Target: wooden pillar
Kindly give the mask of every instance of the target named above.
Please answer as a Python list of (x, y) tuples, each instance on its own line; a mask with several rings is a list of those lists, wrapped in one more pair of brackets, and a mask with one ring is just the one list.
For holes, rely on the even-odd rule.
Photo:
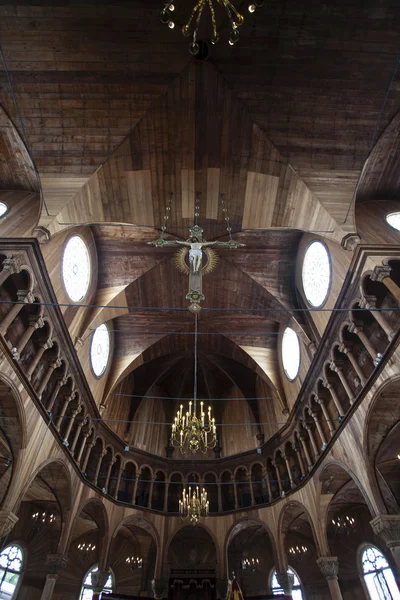
[(237, 488), (236, 479), (233, 480), (234, 493), (234, 497), (235, 509), (238, 509), (239, 507), (238, 499)]
[(337, 577), (338, 571), (338, 561), (337, 557), (320, 557), (317, 561), (318, 566), (321, 572), (326, 579), (328, 584), (330, 593), (332, 600), (343, 600)]
[(365, 384), (367, 380), (363, 372), (361, 367), (349, 346), (345, 344), (341, 344), (339, 347), (339, 351), (347, 356), (362, 384), (365, 385)]
[(217, 488), (218, 496), (218, 511), (219, 513), (223, 512), (222, 499), (222, 491), (221, 484), (222, 483), (218, 482), (218, 490)]
[(119, 489), (122, 475), (123, 471), (122, 464), (121, 464), (119, 469), (117, 478), (115, 491), (114, 496), (115, 500), (118, 500)]
[(307, 430), (310, 441), (313, 448), (314, 453), (316, 458), (318, 457), (320, 453), (317, 447), (315, 439), (312, 431), (310, 427), (306, 424), (305, 425), (305, 429)]
[(90, 434), (90, 432), (84, 434), (80, 449), (79, 448), (78, 454), (76, 458), (76, 461), (79, 463), (81, 459), (83, 452), (87, 442), (87, 440)]
[(333, 360), (330, 364), (330, 369), (335, 372), (337, 373), (344, 388), (349, 399), (351, 406), (354, 402), (355, 398), (348, 382), (342, 370), (342, 367), (337, 365)]
[(292, 600), (292, 591), (294, 583), (294, 575), (290, 574), (286, 572), (284, 573), (276, 571), (277, 580), (280, 586), (283, 590), (284, 594), (286, 600)]
[(251, 503), (253, 507), (255, 504), (255, 498), (254, 494), (253, 483), (251, 475), (251, 472), (248, 472), (248, 478), (250, 489), (251, 499)]
[(165, 485), (165, 492), (163, 508), (164, 512), (167, 513), (168, 511), (168, 502), (169, 486), (169, 482), (167, 481)]
[(321, 407), (322, 412), (327, 423), (330, 431), (331, 437), (335, 432), (335, 428), (329, 415), (324, 399), (317, 396), (314, 397), (316, 401)]
[(361, 300), (359, 305), (362, 308), (369, 310), (371, 314), (386, 334), (390, 342), (393, 338), (395, 332), (387, 321), (382, 312), (379, 311), (376, 306), (376, 298), (373, 296), (365, 296)]
[(358, 322), (353, 322), (349, 325), (348, 329), (351, 333), (355, 333), (357, 335), (371, 357), (374, 362), (377, 356), (377, 352), (373, 345), (368, 338), (363, 330), (362, 324)]
[(151, 508), (152, 504), (152, 498), (154, 483), (153, 479), (150, 484), (149, 492), (149, 496), (147, 506), (149, 508)]
[(70, 452), (73, 454), (80, 435), (83, 427), (86, 424), (87, 420), (85, 419), (78, 424), (75, 434), (75, 435), (70, 448)]
[(115, 464), (116, 460), (114, 457), (110, 462), (107, 472), (106, 477), (104, 488), (106, 491), (106, 493), (108, 493), (108, 489), (109, 483), (110, 478), (113, 465)]
[(286, 454), (282, 454), (282, 456), (285, 462), (288, 473), (291, 488), (293, 489), (297, 486), (296, 485), (293, 479), (293, 476), (288, 458)]
[(297, 456), (298, 462), (299, 464), (302, 477), (304, 477), (306, 476), (306, 472), (304, 463), (303, 458), (298, 445), (296, 444), (295, 444), (292, 446)]
[(371, 280), (383, 283), (395, 299), (400, 305), (400, 289), (394, 281), (390, 276), (392, 269), (389, 265), (383, 265), (381, 266), (376, 266), (373, 272), (370, 276)]
[[(82, 409), (82, 407), (80, 406), (72, 412), (71, 418), (66, 431), (63, 442), (64, 442), (64, 445), (68, 446), (68, 439), (70, 434), (76, 417)], [(79, 427), (78, 430), (79, 432)]]
[(140, 474), (139, 476), (136, 476), (134, 485), (132, 497), (131, 502), (134, 506), (136, 504), (136, 500), (137, 490), (139, 478)]
[(100, 455), (98, 461), (95, 472), (93, 483), (96, 487), (97, 486), (98, 478), (101, 466), (102, 461), (107, 452), (105, 449), (104, 449)]
[(41, 399), (43, 393), (49, 381), (55, 370), (61, 366), (61, 361), (58, 357), (54, 362), (50, 363), (46, 372), (39, 385), (37, 392), (38, 397)]
[(18, 304), (14, 304), (11, 309), (0, 324), (0, 334), (5, 335), (7, 331), (11, 324), (21, 311), (25, 304), (34, 303), (34, 297), (32, 293), (26, 290), (20, 290), (17, 292)]
[(326, 389), (328, 389), (335, 404), (339, 416), (344, 416), (344, 411), (337, 393), (335, 388), (334, 387), (330, 382), (324, 380), (323, 384)]
[(66, 384), (68, 380), (68, 376), (65, 376), (57, 382), (50, 399), (47, 408), (47, 412), (51, 412), (52, 409), (57, 398), (59, 392), (62, 386), (66, 385)]
[(52, 340), (47, 340), (40, 343), (40, 346), (30, 364), (26, 372), (28, 379), (31, 379), (31, 377), (34, 371), (43, 355), (46, 350), (52, 348), (53, 344)]
[(45, 323), (42, 317), (34, 316), (29, 316), (28, 323), (29, 321), (29, 325), (16, 346), (18, 353), (21, 355), (31, 337), (36, 330), (44, 327)]
[(312, 463), (310, 455), (307, 447), (306, 440), (304, 435), (299, 435), (300, 439), (306, 458), (308, 465), (308, 470), (311, 470), (312, 466)]
[(277, 463), (272, 462), (272, 464), (275, 469), (277, 480), (280, 494), (281, 496), (284, 491), (282, 485), (280, 474), (279, 470), (276, 464)]
[(269, 502), (273, 501), (272, 500), (272, 493), (271, 488), (268, 471), (266, 467), (264, 467), (263, 470), (263, 476), (265, 479), (267, 486), (268, 494), (269, 498)]
[(74, 399), (76, 395), (76, 391), (72, 391), (70, 395), (66, 397), (61, 411), (59, 415), (55, 424), (57, 430), (59, 431), (59, 430), (61, 426), (62, 420), (67, 410), (69, 403)]
[(67, 567), (68, 559), (67, 557), (60, 554), (48, 554), (46, 561), (46, 566), (49, 572), (47, 573), (46, 578), (45, 584), (41, 596), (41, 600), (51, 600), (52, 598), (54, 589), (60, 572)]
[(88, 445), (88, 446), (85, 458), (81, 469), (84, 474), (86, 471), (87, 465), (91, 451), (95, 445), (95, 440)]

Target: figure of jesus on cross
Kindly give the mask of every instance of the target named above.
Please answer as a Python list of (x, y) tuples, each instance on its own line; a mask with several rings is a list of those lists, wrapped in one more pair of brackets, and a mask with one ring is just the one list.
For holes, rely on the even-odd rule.
[[(231, 239), (227, 242), (215, 241), (207, 241), (203, 239), (203, 230), (199, 225), (194, 225), (190, 230), (190, 237), (187, 241), (175, 240), (165, 240), (163, 236), (152, 242), (147, 242), (157, 247), (161, 247), (170, 246), (175, 247), (184, 246), (175, 254), (175, 262), (178, 269), (182, 272), (189, 275), (189, 290), (186, 297), (191, 303), (188, 309), (193, 312), (200, 312), (200, 301), (206, 299), (202, 293), (202, 275), (206, 275), (212, 271), (218, 264), (218, 256), (210, 246), (233, 249), (246, 245)], [(208, 262), (203, 267), (203, 257), (205, 253)], [(189, 252), (189, 267), (186, 262), (186, 256)]]

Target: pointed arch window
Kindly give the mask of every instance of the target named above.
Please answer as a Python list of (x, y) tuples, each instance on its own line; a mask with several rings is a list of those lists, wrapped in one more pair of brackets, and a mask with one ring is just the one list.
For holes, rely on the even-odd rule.
[(23, 553), (21, 548), (16, 545), (10, 545), (3, 550), (0, 555), (0, 599), (9, 600), (13, 600), (16, 596), (16, 592), (23, 565)]
[[(86, 575), (84, 579), (83, 584), (81, 591), (80, 600), (92, 600), (94, 592), (93, 591), (93, 587), (92, 574), (98, 572), (98, 565), (92, 567)], [(111, 573), (102, 591), (103, 592), (111, 592), (113, 587), (113, 578)]]
[[(292, 596), (293, 600), (303, 600), (302, 589), (301, 583), (299, 578), (296, 572), (290, 567), (287, 572), (294, 576), (294, 582), (292, 592)], [(276, 570), (274, 570), (271, 576), (271, 588), (273, 595), (283, 595), (284, 591), (278, 582)]]
[(400, 600), (400, 594), (392, 571), (386, 559), (380, 550), (373, 546), (368, 546), (364, 548), (361, 557), (361, 566), (364, 580), (371, 600)]

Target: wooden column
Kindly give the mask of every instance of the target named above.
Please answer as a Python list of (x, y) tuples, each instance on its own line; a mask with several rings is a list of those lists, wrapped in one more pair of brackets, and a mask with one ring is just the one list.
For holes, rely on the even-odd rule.
[(109, 479), (110, 481), (111, 472), (112, 468), (116, 461), (116, 460), (114, 457), (110, 462), (107, 472), (106, 477), (104, 488), (106, 491), (106, 493), (108, 493)]
[(135, 480), (132, 497), (132, 498), (131, 502), (134, 506), (136, 503), (137, 488), (138, 484), (139, 477), (138, 475), (135, 479)]
[(65, 414), (69, 404), (75, 397), (77, 392), (73, 391), (70, 395), (66, 397), (61, 411), (59, 415), (55, 424), (57, 430), (59, 430), (62, 422), (62, 420)]
[[(71, 418), (66, 431), (63, 442), (64, 442), (64, 445), (68, 446), (68, 439), (70, 434), (76, 417), (82, 409), (82, 407), (80, 406), (72, 412)], [(79, 432), (79, 427), (78, 430)]]
[(341, 344), (339, 347), (339, 351), (347, 356), (362, 384), (365, 385), (367, 380), (363, 372), (361, 367), (348, 344)]
[(169, 485), (169, 481), (167, 481), (165, 485), (165, 492), (163, 508), (164, 512), (167, 513), (168, 511), (168, 503)]
[(58, 357), (54, 362), (50, 363), (46, 372), (39, 385), (37, 392), (38, 397), (41, 399), (43, 393), (51, 377), (55, 370), (61, 366), (61, 361)]
[(339, 416), (344, 416), (344, 411), (337, 393), (334, 387), (331, 383), (327, 381), (323, 381), (323, 385), (328, 389), (331, 396), (338, 412)]
[(251, 503), (253, 507), (255, 504), (255, 498), (254, 494), (253, 483), (251, 475), (251, 472), (249, 472), (248, 475), (249, 487), (250, 485)]
[(312, 431), (310, 427), (306, 424), (305, 423), (305, 428), (307, 432), (316, 457), (317, 458), (318, 457), (320, 453), (317, 447), (315, 439)]
[(18, 352), (20, 355), (26, 346), (31, 337), (36, 330), (44, 327), (45, 323), (42, 317), (34, 316), (29, 316), (28, 320), (29, 324), (25, 332), (19, 341), (16, 347)]
[(324, 399), (319, 397), (316, 394), (315, 398), (316, 402), (320, 405), (325, 419), (328, 425), (330, 432), (331, 436), (335, 433), (335, 428), (329, 415)]
[(327, 441), (323, 430), (320, 422), (319, 421), (317, 413), (313, 412), (311, 412), (311, 417), (312, 417), (314, 421), (319, 434), (320, 438), (322, 442), (322, 446), (321, 451), (326, 448), (327, 442)]
[(279, 470), (276, 464), (277, 463), (272, 462), (273, 467), (274, 466), (278, 483), (278, 485), (280, 494), (281, 496), (284, 491), (282, 485), (280, 474)]
[(292, 600), (292, 591), (294, 583), (294, 575), (290, 574), (286, 572), (284, 573), (276, 571), (277, 580), (282, 589), (284, 593), (285, 599)]
[(239, 507), (238, 499), (237, 488), (236, 479), (234, 479), (233, 483), (234, 491), (234, 495), (235, 509), (238, 509)]
[(88, 461), (92, 450), (95, 445), (95, 440), (88, 445), (88, 446), (84, 461), (81, 469), (84, 474), (86, 471)]
[(361, 300), (359, 305), (362, 308), (369, 310), (376, 321), (387, 335), (389, 342), (393, 339), (395, 332), (387, 321), (382, 312), (379, 311), (376, 306), (376, 298), (373, 296), (364, 296)]
[(299, 464), (302, 477), (304, 477), (306, 476), (306, 472), (304, 463), (303, 458), (298, 445), (296, 444), (295, 444), (292, 446), (297, 456)]
[(28, 379), (31, 379), (31, 377), (34, 371), (43, 355), (46, 350), (50, 349), (53, 345), (53, 341), (51, 340), (47, 340), (40, 343), (40, 346), (30, 364), (26, 372)]
[(265, 479), (267, 486), (268, 493), (269, 497), (269, 502), (271, 502), (272, 498), (271, 486), (270, 483), (268, 471), (265, 466), (264, 468), (263, 466), (263, 473), (262, 471), (263, 476)]
[(218, 491), (217, 489), (218, 495), (218, 511), (219, 513), (223, 512), (222, 501), (222, 493), (221, 484), (222, 483), (218, 482)]
[(342, 370), (342, 367), (337, 365), (333, 360), (330, 364), (330, 369), (335, 372), (337, 373), (344, 388), (348, 396), (351, 406), (354, 402), (355, 398), (348, 382)]
[(318, 566), (321, 572), (326, 579), (328, 584), (330, 593), (332, 600), (342, 600), (342, 596), (337, 577), (338, 571), (338, 561), (337, 557), (320, 557), (317, 561)]
[[(82, 455), (88, 439), (90, 435), (90, 432), (89, 432), (85, 434), (84, 434), (80, 449), (79, 448), (78, 454), (76, 458), (76, 461), (79, 463), (81, 459)], [(82, 470), (84, 470), (83, 468)]]
[(104, 457), (107, 453), (108, 452), (104, 449), (100, 455), (98, 461), (96, 468), (94, 477), (93, 482), (94, 485), (97, 486), (98, 478), (101, 466), (102, 461)]
[(300, 435), (300, 439), (306, 458), (308, 465), (308, 470), (311, 470), (312, 466), (312, 462), (310, 456), (306, 443), (306, 440), (304, 435)]
[(392, 295), (400, 305), (400, 289), (394, 281), (390, 276), (392, 269), (389, 265), (383, 265), (381, 266), (376, 266), (373, 272), (370, 277), (372, 281), (376, 281), (384, 284)]
[(357, 335), (371, 357), (374, 362), (377, 356), (377, 352), (373, 345), (369, 339), (366, 335), (363, 330), (362, 324), (358, 322), (352, 322), (348, 328), (349, 331)]
[(51, 600), (53, 593), (59, 574), (63, 570), (67, 568), (68, 558), (65, 556), (57, 554), (51, 554), (47, 556), (46, 562), (46, 566), (49, 572), (46, 576), (45, 584), (41, 596), (41, 600)]
[(52, 412), (51, 411), (58, 396), (58, 394), (62, 386), (66, 385), (66, 384), (68, 380), (68, 376), (64, 377), (58, 381), (54, 389), (48, 404), (47, 409), (48, 412)]
[(7, 331), (11, 324), (21, 311), (25, 304), (34, 303), (34, 298), (33, 294), (29, 291), (25, 290), (20, 290), (17, 292), (18, 304), (14, 304), (9, 312), (2, 321), (0, 325), (0, 334), (5, 335)]
[(147, 506), (149, 508), (151, 508), (152, 504), (152, 498), (154, 483), (153, 479), (150, 484), (149, 492), (149, 496)]
[(72, 444), (70, 448), (71, 453), (73, 454), (80, 435), (83, 427), (87, 422), (87, 421), (88, 420), (84, 419), (78, 424), (77, 428)]
[(118, 500), (119, 489), (123, 470), (122, 464), (121, 464), (119, 469), (117, 478), (115, 491), (114, 496), (115, 499)]
[(291, 487), (293, 490), (296, 486), (296, 485), (293, 479), (293, 475), (291, 469), (289, 461), (286, 454), (282, 454), (282, 456), (285, 462), (288, 473), (289, 478)]

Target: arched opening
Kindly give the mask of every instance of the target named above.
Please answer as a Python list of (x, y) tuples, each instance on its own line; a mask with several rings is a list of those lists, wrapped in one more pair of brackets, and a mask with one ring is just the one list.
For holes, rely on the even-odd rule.
[(228, 574), (234, 572), (245, 596), (265, 596), (266, 586), (266, 578), (265, 574), (269, 572), (274, 564), (274, 557), (273, 548), (270, 535), (264, 525), (260, 522), (249, 518), (238, 522), (232, 529), (228, 535), (226, 544), (228, 567)]
[(224, 511), (229, 511), (235, 509), (235, 500), (234, 485), (232, 482), (232, 475), (229, 471), (225, 471), (221, 477), (221, 487), (222, 509)]
[(113, 457), (113, 453), (112, 448), (108, 447), (106, 452), (104, 456), (103, 456), (101, 460), (100, 467), (97, 479), (97, 486), (105, 493), (107, 493), (108, 483), (109, 483), (108, 479), (109, 479), (112, 462)]
[(164, 472), (158, 471), (155, 476), (155, 480), (153, 485), (153, 489), (151, 503), (151, 507), (156, 510), (163, 511), (164, 509), (164, 505), (166, 486), (166, 478)]
[(237, 492), (238, 504), (240, 508), (251, 506), (252, 502), (249, 478), (246, 468), (242, 467), (236, 470), (235, 481)]
[(110, 565), (116, 581), (115, 591), (122, 594), (139, 597), (147, 593), (150, 581), (154, 578), (154, 574), (157, 555), (157, 543), (151, 526), (145, 519), (134, 516), (126, 519), (118, 526), (111, 542), (109, 557)]
[(117, 493), (117, 487), (119, 479), (121, 468), (121, 456), (117, 455), (112, 465), (109, 480), (107, 493), (114, 498), (116, 497)]
[(152, 477), (150, 469), (147, 467), (143, 467), (141, 469), (137, 486), (136, 499), (136, 505), (144, 507), (147, 507), (149, 502), (150, 484)]
[(168, 549), (167, 561), (170, 568), (169, 585), (171, 600), (190, 600), (193, 594), (200, 600), (215, 600), (216, 596), (215, 580), (217, 557), (216, 547), (210, 534), (203, 527), (190, 525), (182, 528), (175, 534), (170, 543)]
[(133, 496), (135, 484), (136, 476), (136, 467), (134, 463), (130, 462), (126, 462), (121, 476), (121, 480), (119, 485), (118, 496), (118, 500), (122, 502), (130, 504), (133, 503)]
[(251, 477), (255, 504), (265, 504), (269, 502), (269, 497), (268, 490), (263, 471), (263, 468), (261, 464), (257, 463), (251, 467)]

